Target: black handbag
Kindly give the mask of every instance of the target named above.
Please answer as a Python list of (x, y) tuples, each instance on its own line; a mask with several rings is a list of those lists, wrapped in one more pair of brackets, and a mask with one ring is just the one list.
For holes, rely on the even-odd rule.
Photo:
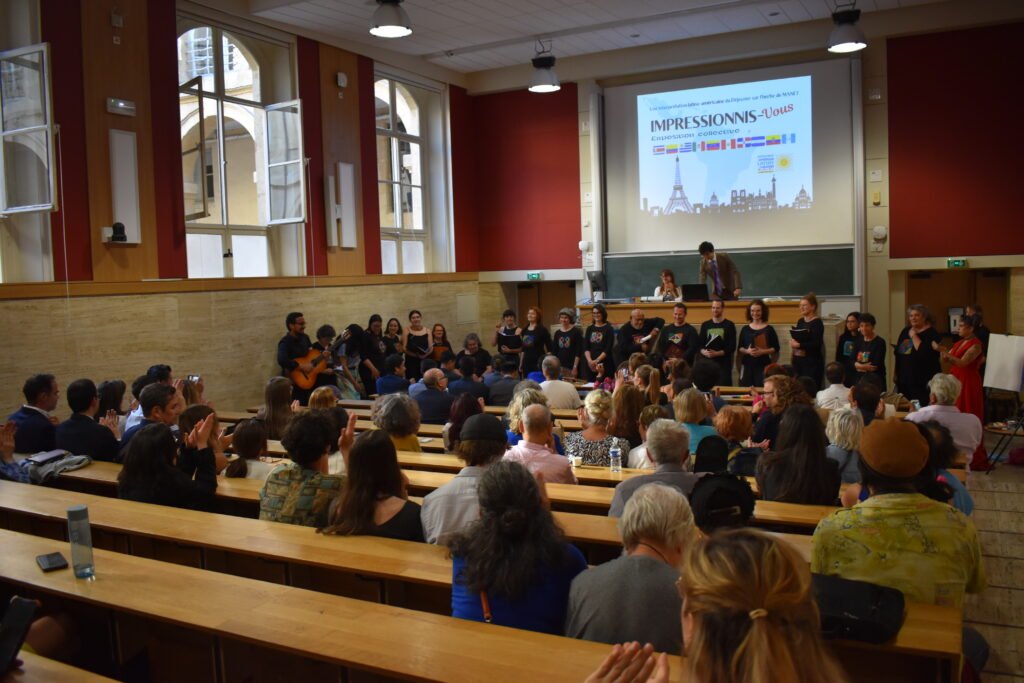
[(905, 598), (899, 590), (866, 582), (819, 574), (812, 574), (813, 591), (820, 612), (822, 633), (826, 639), (839, 638), (878, 644), (889, 641), (896, 636), (902, 626), (905, 609)]

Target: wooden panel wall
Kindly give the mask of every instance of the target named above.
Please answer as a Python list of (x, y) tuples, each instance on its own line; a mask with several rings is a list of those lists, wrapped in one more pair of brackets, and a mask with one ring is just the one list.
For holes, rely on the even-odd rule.
[[(158, 277), (156, 217), (151, 114), (149, 79), (149, 50), (147, 26), (147, 6), (144, 0), (90, 0), (82, 4), (83, 78), (85, 94), (86, 148), (90, 198), (89, 206), (94, 279), (98, 281), (131, 281)], [(141, 245), (108, 246), (102, 242), (101, 228), (112, 224), (111, 187), (109, 156), (109, 129), (134, 131), (137, 137), (141, 227)], [(106, 113), (106, 100), (109, 96), (129, 100), (136, 104), (136, 116), (130, 117)], [(114, 29), (111, 25), (111, 15), (115, 7), (123, 18), (124, 28)], [(119, 36), (120, 44), (113, 43), (115, 34)]]
[[(335, 175), (334, 165), (338, 162), (350, 163), (355, 166), (357, 231), (357, 245), (356, 249), (327, 248), (328, 274), (333, 275), (366, 274), (364, 223), (363, 215), (365, 199), (363, 184), (359, 123), (359, 95), (362, 88), (373, 89), (373, 83), (363, 83), (358, 68), (358, 55), (326, 45), (319, 44), (320, 70), (321, 117), (323, 129), (323, 159), (325, 174)], [(348, 76), (348, 87), (343, 90), (337, 86), (337, 75), (340, 71)], [(371, 211), (376, 211), (376, 203), (367, 207)]]

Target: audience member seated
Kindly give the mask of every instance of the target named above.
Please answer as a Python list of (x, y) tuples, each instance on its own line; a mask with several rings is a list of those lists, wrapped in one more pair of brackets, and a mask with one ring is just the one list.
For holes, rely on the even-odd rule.
[(913, 422), (935, 421), (943, 425), (949, 430), (958, 451), (966, 455), (972, 455), (983, 440), (983, 427), (978, 417), (974, 414), (961, 412), (955, 404), (961, 392), (961, 382), (951, 374), (938, 373), (928, 382), (929, 398), (929, 405), (910, 413), (906, 419)]
[(52, 374), (37, 374), (28, 378), (23, 385), (23, 393), (27, 402), (20, 409), (8, 416), (7, 420), (17, 425), (15, 440), (15, 452), (22, 454), (32, 454), (42, 451), (54, 450), (55, 446), (56, 427), (59, 421), (51, 412), (57, 408), (60, 393), (58, 383)]
[(835, 409), (847, 406), (849, 402), (849, 391), (844, 382), (845, 377), (843, 365), (837, 362), (829, 362), (825, 369), (825, 376), (829, 385), (826, 389), (816, 392), (816, 404), (818, 408)]
[(861, 378), (849, 391), (850, 406), (858, 410), (861, 414), (865, 427), (869, 425), (876, 417), (880, 417), (884, 407), (881, 397), (881, 391), (871, 382)]
[(472, 357), (461, 357), (458, 362), (458, 366), (461, 378), (450, 382), (448, 386), (448, 392), (455, 397), (466, 392), (476, 398), (481, 398), (486, 402), (489, 397), (489, 389), (480, 379), (476, 372), (476, 363)]
[(450, 383), (461, 378), (461, 376), (457, 370), (456, 372), (456, 355), (450, 351), (444, 351), (441, 355), (439, 362), (439, 367)]
[(930, 442), (929, 470), (934, 474), (939, 484), (945, 489), (945, 495), (941, 496), (942, 502), (948, 502), (959, 511), (968, 516), (972, 514), (974, 507), (973, 499), (963, 483), (949, 471), (959, 451), (953, 439), (951, 431), (943, 424), (934, 420), (916, 423), (919, 427), (924, 429)]
[[(473, 374), (482, 377), (492, 365), (492, 359), (490, 354), (487, 350), (483, 348), (482, 342), (478, 334), (474, 333), (468, 333), (464, 339), (463, 349), (456, 355), (456, 361), (462, 373), (461, 359), (468, 358), (474, 361), (474, 367)], [(464, 371), (463, 376), (467, 375)]]
[(569, 590), (572, 580), (587, 567), (586, 561), (578, 549), (568, 543), (547, 508), (541, 488), (526, 468), (514, 462), (496, 462), (486, 470), (479, 482), (479, 518), (447, 543), (453, 559), (452, 614), (459, 618), (554, 634), (563, 634)]
[(127, 447), (137, 432), (146, 426), (155, 423), (161, 423), (171, 427), (177, 427), (179, 417), (183, 409), (183, 401), (179, 392), (172, 386), (160, 383), (154, 383), (145, 387), (140, 396), (140, 407), (143, 413), (142, 421), (127, 430), (121, 437), (119, 458), (123, 459)]
[(336, 388), (329, 386), (323, 386), (315, 388), (308, 399), (307, 407), (311, 410), (326, 410), (335, 407), (338, 401), (336, 392)]
[(578, 411), (578, 416), (583, 428), (581, 431), (571, 432), (566, 435), (565, 442), (566, 455), (571, 458), (578, 458), (579, 463), (585, 465), (610, 466), (610, 449), (616, 447), (620, 449), (624, 458), (631, 446), (627, 440), (610, 435), (606, 429), (612, 414), (612, 396), (604, 390), (593, 390), (588, 393), (583, 405)]
[[(199, 422), (191, 432), (184, 436), (184, 444), (180, 449), (168, 425), (161, 423), (143, 424), (125, 451), (123, 466), (118, 476), (118, 496), (123, 499), (189, 509), (208, 510), (212, 507), (217, 486), (216, 466), (213, 451), (206, 445), (213, 431), (214, 419), (210, 415)], [(167, 385), (150, 385), (156, 387), (173, 390)]]
[(577, 479), (567, 458), (556, 453), (554, 449), (553, 422), (550, 410), (542, 404), (533, 404), (524, 408), (521, 414), (520, 425), (521, 440), (506, 452), (502, 459), (522, 464), (533, 474), (542, 473), (546, 482), (572, 484), (577, 483)]
[[(548, 400), (541, 390), (540, 385), (530, 380), (523, 380), (517, 385), (505, 416), (505, 422), (508, 427), (506, 432), (507, 436), (507, 442), (510, 447), (519, 443), (523, 437), (521, 431), (522, 414), (526, 407), (537, 404), (547, 406)], [(553, 430), (553, 438), (556, 452), (561, 455), (565, 455), (565, 448), (562, 440), (561, 427), (556, 424)]]
[(560, 379), (562, 370), (561, 362), (555, 355), (546, 355), (542, 362), (542, 369), (545, 380), (540, 384), (541, 388), (548, 400), (548, 407), (552, 409), (578, 409), (581, 403), (578, 390), (573, 384)]
[(408, 393), (409, 382), (405, 377), (406, 372), (404, 355), (398, 353), (394, 353), (386, 357), (384, 367), (384, 372), (376, 381), (376, 391), (378, 395), (383, 395), (391, 393)]
[(100, 403), (96, 385), (90, 379), (80, 379), (72, 382), (67, 389), (67, 400), (72, 413), (71, 417), (56, 428), (55, 448), (62, 449), (77, 455), (87, 455), (96, 460), (115, 462), (120, 449), (118, 425), (118, 416), (112, 408), (98, 423), (95, 418)]
[(489, 396), (486, 401), (487, 405), (496, 406), (508, 406), (512, 399), (515, 387), (519, 383), (518, 368), (518, 360), (511, 358), (505, 358), (501, 361), (500, 372), (501, 376), (489, 385)]
[(268, 440), (281, 440), (292, 418), (299, 409), (299, 401), (292, 399), (292, 381), (286, 377), (274, 377), (267, 381), (265, 389), (265, 400), (264, 404), (257, 413), (257, 419), (263, 420), (266, 424)]
[(420, 414), (418, 404), (406, 394), (387, 394), (376, 399), (373, 405), (371, 413), (371, 419), (374, 425), (389, 435), (397, 450), (416, 452), (422, 452), (417, 433), (420, 427)]
[(442, 439), (446, 452), (452, 453), (456, 452), (461, 433), (462, 426), (469, 417), (483, 412), (480, 401), (467, 392), (456, 397), (451, 409), (450, 418), (442, 430)]
[(752, 439), (755, 445), (765, 450), (775, 450), (779, 428), (779, 424), (785, 411), (795, 405), (805, 405), (810, 404), (811, 400), (795, 380), (785, 375), (772, 375), (765, 378), (761, 412), (755, 425)]
[(697, 527), (705, 534), (709, 534), (719, 529), (745, 527), (753, 515), (756, 502), (752, 487), (746, 478), (731, 474), (704, 474), (697, 482), (688, 498)]
[(635, 386), (640, 389), (644, 396), (645, 405), (654, 404), (662, 405), (668, 403), (668, 398), (661, 390), (661, 372), (650, 365), (639, 366), (633, 376)]
[(608, 434), (627, 440), (630, 450), (640, 445), (643, 441), (639, 429), (639, 418), (645, 404), (645, 395), (638, 387), (632, 384), (619, 384), (612, 393), (612, 414), (608, 424)]
[(695, 453), (700, 443), (705, 437), (715, 435), (716, 431), (707, 421), (711, 414), (712, 404), (710, 398), (695, 388), (690, 388), (679, 394), (673, 401), (675, 419), (683, 424), (690, 433), (690, 450)]
[(15, 446), (15, 436), (18, 426), (13, 422), (7, 421), (0, 429), (0, 480), (6, 480), (24, 483), (29, 483), (28, 469), (22, 465), (25, 461), (18, 462), (14, 460)]
[(248, 419), (237, 424), (233, 433), (232, 448), (237, 458), (230, 462), (222, 475), (231, 478), (244, 478), (260, 480), (265, 480), (275, 466), (262, 460), (267, 455), (268, 449), (265, 424), (257, 419)]
[(720, 397), (712, 394), (713, 389), (719, 384), (720, 374), (720, 370), (718, 365), (712, 361), (704, 358), (698, 358), (690, 373), (690, 377), (693, 387), (704, 393), (712, 396), (711, 400), (716, 411), (720, 410), (727, 405), (726, 401)]
[[(332, 433), (331, 420), (320, 411), (295, 414), (281, 440), (291, 462), (278, 465), (268, 476), (260, 493), (260, 519), (304, 526), (326, 527), (329, 503), (340, 493), (346, 477), (328, 474), (328, 457)], [(351, 418), (342, 439), (342, 449), (353, 439), (356, 420)]]
[(415, 394), (414, 399), (419, 408), (422, 422), (426, 424), (445, 424), (449, 418), (454, 397), (447, 392), (448, 380), (443, 371), (438, 368), (425, 370), (423, 378), (424, 390)]
[(221, 439), (224, 438), (218, 419), (212, 408), (208, 405), (198, 404), (184, 409), (178, 419), (179, 432), (183, 434), (190, 433), (199, 422), (211, 416), (213, 420), (213, 426), (207, 443), (198, 445), (198, 447), (208, 447), (213, 451), (215, 458), (216, 471), (219, 473), (223, 471), (228, 462)]
[[(870, 497), (848, 509), (839, 510), (821, 520), (814, 533), (811, 568), (813, 572), (838, 576), (896, 588), (903, 593), (907, 601), (962, 608), (965, 593), (978, 593), (985, 589), (986, 582), (977, 530), (965, 515), (916, 491), (916, 481), (928, 464), (930, 455), (928, 442), (914, 424), (890, 418), (876, 421), (864, 428), (861, 441), (859, 466), (863, 485), (867, 487)], [(981, 671), (987, 658), (987, 646), (979, 634), (968, 627), (965, 631), (964, 654), (977, 673)]]
[(124, 411), (123, 402), (126, 391), (126, 385), (123, 380), (115, 379), (102, 381), (98, 386), (99, 406), (95, 418), (97, 422), (107, 416), (112, 409), (118, 417), (118, 435), (124, 432), (128, 414)]
[(638, 422), (640, 435), (642, 443), (629, 451), (626, 467), (636, 469), (654, 469), (656, 465), (649, 455), (646, 447), (647, 431), (651, 424), (656, 420), (670, 417), (664, 406), (653, 404), (644, 407), (640, 414)]
[(855, 408), (847, 407), (840, 407), (831, 411), (826, 428), (826, 434), (829, 444), (826, 450), (826, 456), (836, 462), (839, 470), (841, 482), (845, 484), (856, 483), (860, 482), (860, 476), (858, 464), (859, 458), (858, 450), (864, 425), (860, 411)]
[[(170, 366), (163, 364), (158, 364), (150, 367), (145, 375), (136, 378), (132, 385), (132, 393), (135, 400), (141, 403), (141, 394), (147, 385), (158, 383), (173, 386), (174, 382)], [(124, 431), (128, 430), (142, 421), (144, 416), (140, 405), (136, 405), (129, 414), (126, 420)]]
[[(408, 392), (410, 396), (414, 398), (418, 395), (426, 391), (427, 387), (424, 380), (426, 373), (430, 370), (437, 368), (437, 362), (432, 359), (427, 358), (420, 361), (420, 370), (422, 374), (418, 381), (410, 385)], [(423, 419), (424, 423), (432, 423), (425, 419)], [(422, 413), (422, 405), (421, 410)]]
[(689, 443), (690, 435), (686, 427), (672, 420), (662, 419), (655, 421), (648, 430), (647, 439), (648, 454), (657, 466), (654, 473), (634, 476), (616, 485), (608, 515), (612, 517), (620, 517), (630, 498), (639, 487), (652, 482), (660, 482), (674, 487), (685, 495), (689, 495), (700, 476), (686, 471), (685, 466), (689, 458)]
[(347, 460), (347, 476), (341, 494), (331, 505), (328, 527), (318, 530), (325, 534), (348, 535), (370, 535), (419, 542), (424, 540), (420, 517), (420, 506), (408, 500), (408, 481), (399, 466), (394, 445), (383, 431), (366, 431), (357, 437), (351, 447)]
[(776, 449), (763, 455), (758, 462), (756, 477), (761, 499), (802, 504), (831, 505), (837, 502), (841, 482), (837, 462), (826, 457), (826, 444), (825, 429), (815, 409), (808, 405), (796, 405), (787, 410), (782, 417)]
[(565, 634), (570, 637), (611, 644), (634, 641), (652, 643), (656, 651), (679, 655), (682, 649), (681, 600), (675, 584), (679, 576), (678, 567), (684, 547), (698, 538), (692, 513), (685, 496), (672, 486), (654, 482), (637, 488), (626, 505), (617, 525), (626, 551), (620, 557), (587, 570), (573, 580), (570, 591)]
[(750, 411), (741, 406), (726, 406), (716, 414), (713, 420), (713, 425), (716, 432), (726, 440), (728, 447), (728, 473), (744, 476), (754, 476), (756, 469), (756, 463), (763, 451), (755, 446), (745, 446), (749, 441), (752, 431), (752, 420)]
[(204, 385), (201, 378), (197, 381), (186, 379), (181, 381), (181, 390), (185, 408), (195, 405), (206, 405), (206, 402), (203, 397)]
[(427, 495), (423, 500), (421, 518), (425, 540), (430, 543), (445, 543), (450, 536), (460, 531), (480, 516), (477, 489), (479, 481), (488, 467), (500, 460), (506, 449), (506, 434), (497, 417), (486, 414), (479, 414), (469, 418), (463, 426), (457, 456), (467, 464), (453, 479)]

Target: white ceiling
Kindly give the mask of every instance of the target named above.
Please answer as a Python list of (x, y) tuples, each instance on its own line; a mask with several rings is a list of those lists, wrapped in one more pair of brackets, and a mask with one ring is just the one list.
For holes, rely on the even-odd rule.
[[(837, 3), (846, 5), (850, 0), (405, 0), (402, 5), (410, 16), (414, 34), (405, 38), (388, 40), (376, 38), (368, 33), (369, 22), (376, 7), (374, 0), (247, 0), (251, 15), (302, 32), (326, 35), (358, 52), (358, 45), (376, 46), (424, 60), (455, 71), (466, 73), (529, 63), (538, 38), (551, 39), (555, 57), (568, 57), (616, 49), (829, 18)], [(931, 3), (943, 0), (858, 0), (857, 7), (865, 13)]]

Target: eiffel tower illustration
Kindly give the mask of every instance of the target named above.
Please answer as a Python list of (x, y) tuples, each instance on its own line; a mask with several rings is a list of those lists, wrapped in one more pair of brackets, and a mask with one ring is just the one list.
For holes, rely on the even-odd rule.
[(664, 214), (669, 214), (678, 212), (693, 213), (693, 208), (684, 192), (680, 177), (679, 160), (677, 156), (675, 168), (675, 180), (672, 193), (664, 209)]

